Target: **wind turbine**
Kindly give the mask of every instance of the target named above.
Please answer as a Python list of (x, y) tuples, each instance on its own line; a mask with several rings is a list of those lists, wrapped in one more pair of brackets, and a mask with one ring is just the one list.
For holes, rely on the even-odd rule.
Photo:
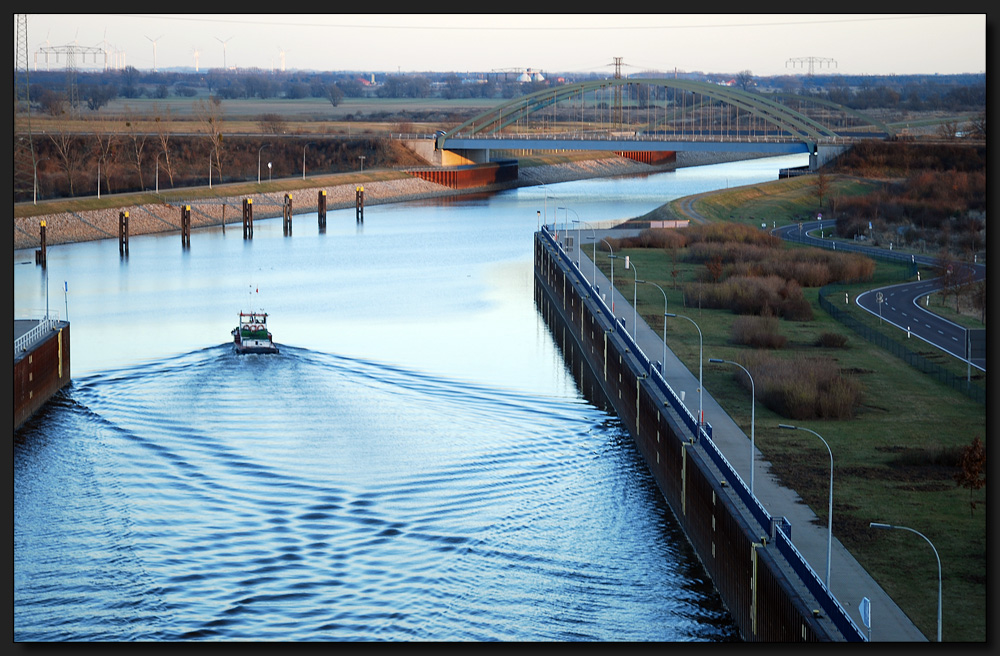
[(147, 36), (145, 37), (153, 43), (153, 72), (157, 72), (156, 61), (156, 49), (157, 41), (164, 35), (162, 35), (156, 39), (152, 39)]
[(226, 63), (226, 45), (229, 40), (233, 37), (229, 37), (229, 38), (225, 40), (219, 39), (218, 37), (214, 37), (223, 44), (224, 62), (224, 64), (223, 68), (225, 69), (227, 68)]
[[(50, 31), (51, 30), (47, 31), (45, 42), (46, 46), (45, 62), (47, 71), (49, 70), (48, 61), (48, 52), (47, 52), (51, 45), (50, 43), (49, 36)], [(37, 69), (37, 59), (36, 61), (36, 71)]]
[(280, 59), (280, 68), (281, 72), (285, 72), (285, 57), (286, 51), (279, 45), (278, 47)]
[(196, 46), (193, 50), (193, 54), (195, 65), (195, 72), (197, 73), (199, 70), (199, 59), (200, 53)]
[(109, 51), (108, 44), (106, 36), (107, 28), (105, 27), (103, 39), (103, 49), (105, 60), (105, 70), (108, 70), (108, 66), (109, 56), (108, 58)]

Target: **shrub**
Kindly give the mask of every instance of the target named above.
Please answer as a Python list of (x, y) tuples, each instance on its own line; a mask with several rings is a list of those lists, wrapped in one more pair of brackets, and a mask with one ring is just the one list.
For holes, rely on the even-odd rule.
[[(783, 359), (762, 350), (756, 350), (744, 356), (742, 364), (751, 372), (754, 380), (756, 396), (766, 407), (783, 416), (796, 420), (819, 419), (849, 419), (854, 417), (857, 408), (863, 400), (863, 387), (858, 379), (842, 374), (835, 360), (828, 358), (810, 358), (804, 361)], [(749, 389), (749, 381), (742, 375), (743, 385)]]
[(731, 329), (731, 342), (757, 348), (778, 349), (783, 347), (787, 341), (786, 337), (780, 334), (779, 320), (773, 316), (740, 316), (734, 322)]
[(824, 332), (815, 340), (815, 346), (830, 348), (842, 348), (846, 346), (847, 338), (843, 335), (835, 333)]

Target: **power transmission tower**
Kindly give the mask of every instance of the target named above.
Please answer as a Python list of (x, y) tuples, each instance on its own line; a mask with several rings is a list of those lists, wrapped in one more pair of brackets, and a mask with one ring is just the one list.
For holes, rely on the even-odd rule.
[(786, 68), (790, 63), (794, 66), (796, 64), (804, 65), (808, 63), (808, 75), (812, 76), (814, 73), (814, 65), (818, 64), (820, 66), (833, 64), (834, 68), (836, 66), (836, 62), (831, 58), (814, 57), (810, 56), (810, 57), (791, 58), (786, 63)]
[(34, 173), (37, 162), (33, 145), (30, 118), (30, 96), (27, 29), (27, 14), (16, 14), (16, 24), (15, 49), (16, 53), (14, 91), (14, 191), (15, 197), (31, 193), (34, 188)]
[[(616, 84), (614, 87), (614, 128), (619, 130), (622, 129), (622, 87)], [(614, 79), (617, 80), (621, 79), (621, 75), (622, 57), (614, 57), (614, 62), (615, 68)]]
[(92, 57), (95, 65), (98, 61), (98, 57), (102, 57), (105, 67), (107, 63), (107, 53), (102, 49), (97, 47), (81, 46), (75, 43), (61, 46), (47, 46), (38, 50), (44, 55), (47, 63), (49, 54), (54, 54), (57, 63), (60, 55), (65, 55), (67, 79), (67, 99), (71, 107), (75, 110), (79, 104), (78, 92), (76, 79), (77, 65), (77, 56), (81, 57), (81, 62), (86, 63), (88, 54)]

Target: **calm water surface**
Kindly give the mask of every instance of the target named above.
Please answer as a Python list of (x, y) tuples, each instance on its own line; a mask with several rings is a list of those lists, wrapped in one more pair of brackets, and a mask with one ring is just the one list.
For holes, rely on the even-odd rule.
[[(533, 305), (531, 256), (538, 211), (569, 206), (583, 222), (635, 216), (688, 193), (775, 179), (779, 168), (802, 165), (803, 156), (695, 168), (640, 178), (588, 180), (443, 201), (366, 207), (364, 226), (357, 225), (352, 209), (328, 213), (326, 232), (318, 231), (315, 213), (295, 216), (292, 237), (283, 236), (280, 219), (256, 220), (253, 241), (243, 241), (240, 226), (195, 230), (185, 251), (177, 234), (131, 238), (129, 258), (119, 258), (117, 240), (51, 247), (46, 278), (28, 250), (14, 252), (14, 318), (35, 316), (47, 308), (72, 322), (72, 384), (14, 435), (14, 641), (111, 640), (524, 640), (730, 641), (739, 636), (620, 422), (582, 398)], [(229, 334), (241, 309), (266, 309), (280, 355), (235, 356)]]

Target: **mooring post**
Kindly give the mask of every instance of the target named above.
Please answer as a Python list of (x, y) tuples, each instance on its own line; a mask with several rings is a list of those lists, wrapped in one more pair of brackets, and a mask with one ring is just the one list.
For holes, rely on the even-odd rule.
[(326, 226), (326, 191), (321, 189), (318, 193), (317, 207), (318, 205), (318, 226), (322, 232)]
[(243, 235), (244, 239), (252, 239), (253, 235), (252, 208), (252, 198), (245, 198), (243, 201)]
[(128, 222), (129, 214), (126, 210), (119, 213), (119, 237), (120, 255), (127, 256), (129, 251), (129, 235)]
[(182, 208), (181, 215), (181, 235), (182, 247), (190, 247), (190, 205), (187, 205)]
[(44, 269), (46, 266), (46, 224), (45, 220), (41, 220), (40, 225), (40, 249), (36, 250), (36, 264), (41, 265)]
[(358, 186), (356, 189), (356, 222), (363, 223), (364, 219), (364, 191), (363, 186)]
[(283, 231), (285, 236), (290, 236), (292, 233), (292, 195), (286, 193), (284, 198), (283, 209)]

